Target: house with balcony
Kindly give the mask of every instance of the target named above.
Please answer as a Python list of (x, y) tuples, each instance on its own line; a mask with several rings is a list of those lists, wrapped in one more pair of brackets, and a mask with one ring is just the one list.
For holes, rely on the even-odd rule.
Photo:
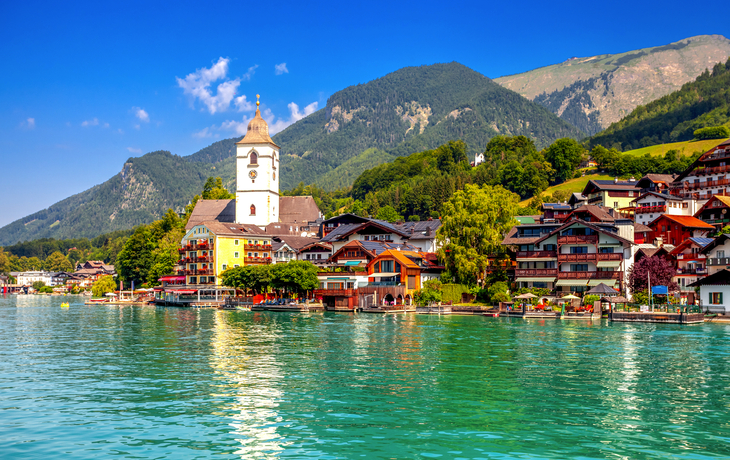
[(641, 192), (649, 192), (662, 193), (669, 190), (671, 184), (676, 179), (677, 175), (675, 174), (655, 174), (651, 173), (645, 175), (637, 181), (637, 187), (643, 191)]
[(681, 243), (668, 253), (668, 258), (673, 264), (677, 274), (672, 278), (678, 285), (682, 294), (686, 296), (692, 289), (687, 286), (708, 275), (706, 254), (701, 250), (706, 246), (712, 242), (713, 238), (707, 238), (691, 237)]
[(717, 231), (721, 230), (724, 227), (730, 225), (730, 196), (720, 195), (714, 195), (693, 215), (695, 217), (715, 227)]
[(406, 242), (424, 251), (431, 252), (436, 251), (436, 232), (441, 224), (440, 220), (434, 219), (426, 221), (395, 224), (379, 220), (366, 218), (350, 214), (343, 214), (323, 222), (322, 230), (323, 234), (322, 242), (331, 244), (335, 253), (345, 245), (355, 240), (362, 241), (372, 241), (397, 244), (402, 244)]
[(361, 289), (366, 296), (370, 290), (377, 293), (378, 301), (383, 304), (404, 305), (412, 305), (414, 292), (421, 288), (428, 279), (438, 279), (445, 268), (438, 264), (435, 254), (427, 254), (416, 251), (398, 250), (389, 249), (381, 253), (366, 266), (369, 280), (367, 289)]
[(700, 279), (689, 286), (691, 288), (698, 288), (699, 292), (700, 305), (704, 311), (708, 311), (711, 313), (719, 313), (725, 315), (730, 313), (730, 270), (722, 269), (706, 277)]
[(730, 158), (730, 139), (712, 148), (703, 154), (696, 160), (670, 184), (669, 188), (671, 194), (682, 197), (691, 198), (698, 200), (708, 200), (714, 195), (724, 195), (730, 193), (730, 166), (728, 162)]
[(519, 225), (512, 228), (501, 243), (511, 249), (515, 257), (514, 279), (518, 288), (525, 287), (545, 288), (554, 289), (554, 284), (556, 280), (557, 260), (557, 245), (544, 245), (536, 247), (535, 242), (564, 225), (560, 223), (552, 223), (540, 224), (532, 222), (533, 223)]
[(563, 218), (563, 222), (573, 220), (581, 220), (586, 222), (601, 223), (613, 223), (617, 218), (615, 209), (610, 208), (606, 208), (602, 206), (592, 205), (583, 205), (571, 211)]
[(559, 223), (564, 221), (566, 217), (570, 214), (573, 209), (571, 206), (566, 203), (544, 203), (541, 207), (542, 215), (541, 221), (547, 223)]
[(551, 289), (561, 296), (570, 292), (583, 292), (601, 283), (614, 287), (625, 292), (627, 271), (633, 264), (635, 248), (633, 241), (633, 226), (631, 222), (618, 221), (611, 225), (590, 223), (580, 220), (571, 220), (535, 240), (532, 244), (532, 250), (518, 254), (518, 267), (515, 271), (515, 280), (519, 283), (519, 287), (543, 287)]
[(312, 244), (318, 242), (318, 238), (305, 237), (290, 235), (272, 235), (272, 263), (285, 263), (293, 260), (297, 260), (299, 251), (302, 248)]
[(722, 234), (715, 238), (700, 251), (705, 255), (706, 259), (707, 274), (712, 275), (724, 269), (730, 269), (730, 234)]
[(299, 248), (297, 252), (297, 260), (306, 260), (318, 266), (323, 266), (328, 264), (333, 252), (332, 245), (328, 243), (324, 243), (320, 241), (316, 241)]
[(255, 264), (270, 264), (272, 260), (272, 242), (271, 237), (265, 234), (258, 226), (247, 224), (226, 223), (215, 221), (200, 222), (188, 230), (181, 241), (181, 245), (178, 249), (179, 255), (177, 275), (186, 277), (185, 284), (189, 286), (214, 286), (221, 282), (219, 278), (222, 272), (229, 268)]
[(640, 195), (641, 191), (637, 184), (636, 180), (618, 180), (617, 178), (613, 180), (590, 180), (586, 185), (582, 193), (587, 199), (586, 204), (590, 205), (601, 206), (608, 208), (612, 208), (616, 210), (629, 207), (632, 200)]
[(715, 227), (700, 220), (692, 216), (680, 216), (667, 214), (663, 214), (647, 225), (652, 228), (650, 239), (653, 242), (659, 242), (662, 244), (670, 244), (676, 247), (686, 240), (693, 237), (703, 238), (707, 237), (710, 232), (714, 232)]
[(664, 214), (687, 216), (692, 216), (697, 210), (697, 201), (691, 198), (682, 198), (668, 193), (646, 192), (631, 202), (634, 207), (634, 219), (637, 224), (647, 225), (660, 216)]

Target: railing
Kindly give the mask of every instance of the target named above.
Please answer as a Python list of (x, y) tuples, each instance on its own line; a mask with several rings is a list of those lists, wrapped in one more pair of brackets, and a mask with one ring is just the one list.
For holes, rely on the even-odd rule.
[(700, 219), (709, 224), (715, 224), (730, 223), (730, 218), (720, 219), (709, 219), (701, 218)]
[(690, 268), (680, 268), (682, 269), (677, 269), (677, 274), (682, 275), (703, 275), (707, 273), (707, 270), (704, 268), (688, 269)]
[(351, 297), (357, 295), (357, 289), (315, 289), (313, 292), (314, 297), (334, 296), (347, 297)]
[(215, 270), (211, 269), (199, 269), (197, 270), (182, 270), (177, 273), (180, 275), (182, 274), (190, 276), (205, 275), (213, 275)]
[(598, 253), (598, 260), (601, 261), (621, 261), (623, 258), (623, 254), (621, 253)]
[(207, 243), (204, 243), (200, 244), (191, 244), (185, 245), (179, 248), (178, 247), (178, 252), (194, 251), (203, 250), (211, 250), (215, 247), (213, 246), (215, 245)]
[(558, 236), (558, 243), (563, 244), (574, 244), (589, 243), (593, 244), (597, 243), (598, 239), (598, 235), (566, 235), (562, 236)]
[(589, 253), (571, 254), (567, 254), (559, 253), (558, 256), (558, 261), (563, 262), (571, 262), (588, 261), (593, 262), (597, 260), (598, 253)]
[(613, 280), (621, 279), (622, 272), (596, 271), (585, 271), (565, 272), (561, 271), (557, 273), (559, 279), (615, 279)]
[(636, 207), (635, 209), (635, 213), (662, 213), (666, 212), (666, 205), (660, 205), (656, 206), (646, 206)]
[(244, 245), (245, 249), (262, 250), (270, 250), (272, 249), (272, 245), (268, 244), (246, 244)]
[(400, 282), (394, 281), (387, 281), (385, 282), (368, 282), (368, 286), (397, 286), (401, 284)]
[(516, 257), (519, 258), (557, 258), (557, 251), (518, 251)]
[(726, 265), (730, 265), (730, 258), (708, 258), (707, 261), (707, 265), (713, 266)]
[(271, 263), (271, 259), (270, 257), (266, 258), (262, 257), (247, 257), (244, 259), (245, 263), (251, 264), (256, 263), (262, 263), (266, 264), (267, 263)]
[(557, 276), (557, 269), (515, 269), (515, 277), (538, 276)]

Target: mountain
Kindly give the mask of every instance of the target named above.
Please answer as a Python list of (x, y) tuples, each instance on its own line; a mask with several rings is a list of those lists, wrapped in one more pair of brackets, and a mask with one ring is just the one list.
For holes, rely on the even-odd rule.
[[(434, 148), (451, 140), (462, 139), (469, 144), (471, 154), (483, 150), (488, 140), (499, 134), (516, 135), (522, 134), (534, 138), (537, 146), (545, 146), (560, 137), (582, 138), (584, 134), (542, 107), (496, 84), (486, 77), (458, 63), (452, 63), (402, 69), (371, 82), (347, 88), (330, 96), (325, 108), (304, 118), (272, 138), (282, 147), (281, 168), (281, 190), (294, 188), (299, 182), (316, 183), (331, 189), (350, 185), (363, 171), (398, 157)], [(0, 246), (45, 237), (57, 238), (94, 237), (102, 233), (129, 228), (155, 220), (169, 208), (180, 210), (202, 187), (208, 176), (221, 176), (229, 191), (235, 188), (235, 144), (239, 137), (219, 141), (187, 157), (183, 157), (160, 151), (129, 159), (118, 174), (102, 184), (63, 200), (45, 209), (0, 228)]]
[(717, 63), (710, 71), (704, 72), (694, 81), (683, 85), (681, 89), (646, 105), (639, 106), (621, 121), (613, 124), (606, 130), (591, 138), (588, 143), (592, 146), (600, 144), (606, 147), (616, 147), (624, 149), (634, 149), (657, 144), (691, 140), (696, 129), (711, 126), (726, 125), (730, 126), (730, 58), (724, 63)]
[[(291, 189), (300, 182), (318, 184), (333, 188), (346, 186), (364, 170), (381, 163), (385, 156), (396, 157), (435, 148), (450, 140), (461, 139), (468, 144), (471, 154), (482, 151), (490, 139), (498, 135), (523, 135), (533, 138), (540, 148), (561, 137), (581, 138), (583, 133), (536, 104), (496, 84), (490, 79), (456, 62), (404, 68), (367, 83), (351, 86), (332, 95), (324, 108), (297, 122), (273, 138), (282, 148), (282, 189)], [(373, 156), (371, 148), (377, 148), (382, 154)], [(346, 162), (360, 155), (365, 157), (353, 162)]]
[(629, 114), (639, 105), (646, 104), (679, 89), (684, 84), (693, 80), (706, 69), (711, 69), (716, 63), (725, 61), (730, 55), (730, 40), (720, 35), (705, 35), (689, 38), (663, 46), (641, 49), (618, 54), (608, 54), (582, 58), (571, 58), (564, 62), (515, 75), (500, 77), (494, 81), (542, 105), (583, 131), (591, 135), (595, 134)]

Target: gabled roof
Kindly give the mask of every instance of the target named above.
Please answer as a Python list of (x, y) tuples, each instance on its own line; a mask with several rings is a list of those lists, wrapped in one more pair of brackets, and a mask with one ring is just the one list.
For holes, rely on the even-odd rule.
[(600, 233), (607, 235), (620, 241), (624, 243), (630, 244), (634, 244), (633, 241), (630, 241), (620, 236), (616, 233), (610, 232), (604, 227), (598, 226), (588, 222), (578, 219), (568, 222), (544, 236), (539, 239), (535, 243), (541, 242), (553, 235), (562, 231), (574, 225), (581, 225), (592, 229)]
[(713, 226), (702, 221), (694, 217), (690, 216), (683, 216), (664, 214), (651, 221), (648, 225), (655, 231), (654, 225), (662, 219), (667, 219), (672, 221), (687, 228), (700, 229), (714, 230)]
[(367, 221), (360, 224), (344, 224), (337, 227), (320, 241), (328, 242), (337, 241), (344, 239), (351, 234), (360, 232), (369, 227), (375, 227), (387, 233), (393, 233), (403, 237), (407, 237), (408, 233), (385, 221), (369, 219)]
[(432, 220), (413, 222), (406, 222), (402, 224), (396, 224), (395, 227), (409, 235), (408, 240), (427, 240), (436, 238), (436, 233), (441, 224), (441, 219), (434, 219)]
[(279, 221), (285, 223), (296, 223), (313, 222), (323, 216), (313, 197), (311, 196), (281, 196), (279, 199)]
[(652, 228), (640, 223), (635, 223), (634, 226), (634, 233), (650, 232), (654, 230)]
[(571, 206), (566, 203), (543, 203), (542, 208), (544, 210), (571, 210), (572, 208)]
[(319, 241), (319, 239), (315, 238), (296, 236), (277, 236), (276, 239), (287, 244), (291, 249), (298, 250), (302, 248), (311, 244)]
[(267, 236), (264, 231), (255, 225), (230, 223), (215, 221), (205, 221), (196, 225), (203, 225), (212, 233), (217, 236), (238, 236), (242, 238), (253, 235), (262, 236)]
[(676, 177), (676, 174), (655, 174), (647, 174), (641, 178), (637, 182), (637, 186), (641, 188), (647, 188), (650, 186), (646, 182), (654, 183), (655, 184), (660, 183), (668, 185), (674, 181)]
[(573, 192), (568, 202), (568, 204), (572, 205), (578, 203), (578, 202), (582, 202), (587, 200), (587, 197), (583, 196), (582, 194), (578, 192)]
[(651, 191), (649, 191), (642, 194), (638, 197), (631, 201), (631, 202), (635, 202), (649, 195), (657, 196), (658, 197), (667, 200), (682, 201), (682, 198), (680, 197), (668, 194)]
[(684, 250), (694, 244), (698, 246), (702, 249), (713, 241), (713, 238), (706, 238), (692, 237), (685, 240), (673, 249), (671, 250), (670, 254), (675, 255), (682, 253)]
[(316, 247), (317, 247), (330, 251), (332, 250), (332, 246), (331, 244), (319, 241), (316, 241), (299, 248), (298, 252), (300, 253), (306, 250), (312, 249)]
[(199, 200), (196, 204), (186, 225), (185, 230), (189, 230), (195, 226), (206, 221), (235, 222), (235, 199), (227, 200)]
[(720, 245), (724, 244), (730, 238), (730, 234), (721, 234), (708, 244), (704, 246), (701, 250), (702, 253), (707, 253), (711, 250)]
[(688, 287), (692, 287), (708, 285), (730, 285), (730, 270), (724, 269), (711, 275), (707, 276), (687, 285)]
[(601, 190), (636, 190), (638, 189), (636, 181), (628, 181), (622, 180), (618, 181), (610, 180), (590, 180), (586, 185), (582, 193), (584, 196), (590, 194), (594, 190), (600, 191)]
[(371, 219), (359, 216), (355, 214), (349, 213), (344, 213), (339, 215), (338, 215), (331, 218), (323, 221), (323, 223), (326, 227), (328, 223), (329, 224), (336, 223), (340, 221), (348, 221), (348, 223), (362, 223)]
[(601, 222), (612, 222), (616, 219), (608, 212), (603, 207), (594, 205), (583, 205), (574, 210), (566, 216), (565, 221), (571, 220), (571, 217), (577, 214), (586, 212), (590, 214)]
[(730, 196), (720, 195), (715, 195), (707, 201), (694, 215), (695, 217), (701, 214), (705, 209), (707, 207), (715, 201), (713, 200), (717, 200), (725, 206), (730, 208)]

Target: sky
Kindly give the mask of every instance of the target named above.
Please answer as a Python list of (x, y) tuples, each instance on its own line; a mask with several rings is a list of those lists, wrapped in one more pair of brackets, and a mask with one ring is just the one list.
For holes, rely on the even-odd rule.
[(0, 227), (100, 183), (120, 172), (126, 159), (161, 149), (185, 157), (218, 140), (242, 135), (255, 108), (256, 94), (261, 94), (261, 108), (273, 134), (325, 105), (330, 95), (353, 84), (365, 83), (403, 67), (457, 61), (491, 78), (518, 73), (577, 57), (619, 52), (671, 43), (695, 35), (718, 34), (730, 37), (728, 15), (707, 13), (727, 10), (725, 1), (706, 0), (698, 9), (673, 1), (551, 2), (526, 0), (521, 2), (282, 2), (155, 2), (62, 2), (0, 1)]

